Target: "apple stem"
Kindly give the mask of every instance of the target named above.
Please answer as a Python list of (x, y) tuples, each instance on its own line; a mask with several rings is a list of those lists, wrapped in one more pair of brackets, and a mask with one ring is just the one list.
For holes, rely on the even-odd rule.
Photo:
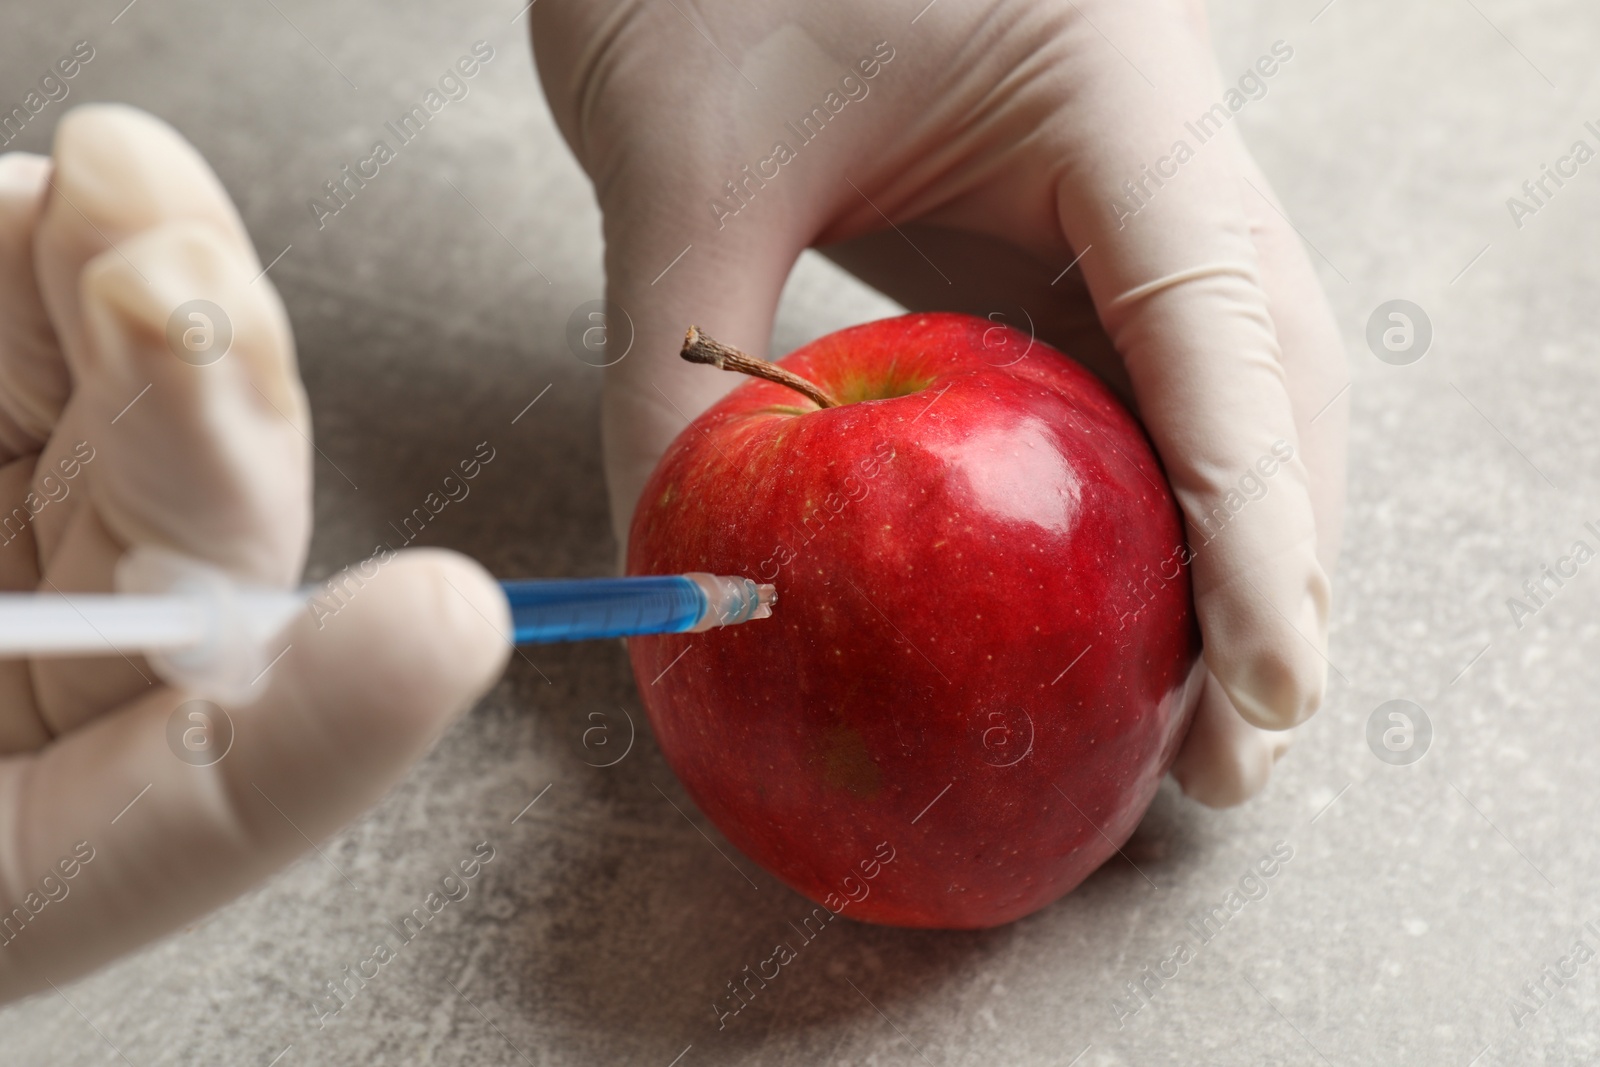
[(739, 372), (783, 385), (802, 393), (822, 408), (839, 406), (838, 401), (812, 382), (769, 361), (754, 357), (736, 348), (719, 342), (692, 326), (688, 329), (680, 355), (686, 361), (710, 365), (720, 369)]

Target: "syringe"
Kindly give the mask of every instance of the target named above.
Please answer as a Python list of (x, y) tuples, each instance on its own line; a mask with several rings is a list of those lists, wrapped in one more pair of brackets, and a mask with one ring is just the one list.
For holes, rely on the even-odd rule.
[[(143, 653), (166, 682), (200, 695), (242, 703), (260, 694), (265, 673), (283, 650), (274, 641), (320, 590), (314, 585), (291, 591), (246, 587), (210, 565), (164, 550), (140, 548), (123, 558), (116, 571), (117, 594), (0, 594), (0, 658)], [(514, 643), (529, 644), (651, 634), (695, 632), (772, 616), (775, 587), (741, 578), (692, 573), (680, 575), (500, 582), (511, 612)]]

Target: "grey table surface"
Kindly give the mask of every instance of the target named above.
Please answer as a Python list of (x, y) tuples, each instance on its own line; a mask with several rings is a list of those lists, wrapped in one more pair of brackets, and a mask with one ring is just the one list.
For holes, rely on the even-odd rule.
[[(0, 1011), (0, 1064), (872, 1064), (1398, 1064), (1449, 1067), (1600, 1063), (1600, 970), (1574, 942), (1600, 949), (1599, 851), (1593, 837), (1600, 571), (1589, 567), (1519, 629), (1505, 601), (1600, 518), (1594, 292), (1600, 287), (1600, 166), (1587, 167), (1518, 228), (1505, 201), (1600, 119), (1593, 55), (1600, 17), (1578, 0), (1441, 0), (1405, 5), (1357, 0), (1218, 0), (1212, 13), (1223, 72), (1241, 70), (1277, 38), (1292, 42), (1297, 57), (1239, 120), (1303, 234), (1345, 332), (1352, 381), (1351, 494), (1332, 640), (1330, 697), (1258, 800), (1225, 813), (1198, 808), (1167, 784), (1125, 852), (1060, 903), (1004, 929), (955, 935), (836, 924), (722, 1030), (710, 1004), (808, 905), (730, 849), (689, 803), (650, 740), (621, 648), (609, 642), (548, 649), (514, 660), (504, 679), (375, 810), (268, 883), (186, 930), (90, 977)], [(602, 292), (598, 217), (588, 185), (559, 138), (536, 85), (518, 0), (475, 3), (143, 0), (7, 7), (0, 15), (0, 100), (8, 108), (78, 39), (96, 48), (67, 101), (36, 116), (17, 146), (42, 151), (65, 106), (86, 99), (130, 101), (166, 117), (203, 149), (239, 202), (295, 323), (320, 444), (312, 577), (366, 554), (481, 439), (501, 457), (423, 539), (468, 552), (502, 575), (600, 575), (612, 565), (597, 429), (599, 374), (567, 350), (567, 316)], [(321, 229), (306, 203), (478, 38), (497, 51), (470, 91)], [(314, 1000), (483, 840), (496, 849), (482, 876), (336, 1016), (319, 1020)], [(786, 289), (775, 350), (895, 308), (811, 253)], [(1429, 353), (1407, 367), (1379, 362), (1364, 340), (1373, 309), (1399, 297), (1424, 307), (1435, 333)], [(1434, 735), (1421, 761), (1392, 767), (1368, 748), (1368, 717), (1393, 698), (1424, 707)], [(1185, 921), (1226, 898), (1274, 846), (1293, 856), (1213, 938), (1201, 943)], [(641, 727), (628, 757), (606, 768), (597, 740), (624, 741), (629, 717)], [(1115, 1000), (1143, 979), (1155, 992), (1120, 1015)]]

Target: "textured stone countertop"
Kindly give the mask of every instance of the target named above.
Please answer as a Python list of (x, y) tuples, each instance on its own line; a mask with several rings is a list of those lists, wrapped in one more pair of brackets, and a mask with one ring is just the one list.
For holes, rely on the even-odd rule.
[[(1600, 573), (1587, 569), (1519, 630), (1505, 601), (1600, 518), (1600, 363), (1593, 358), (1600, 277), (1600, 168), (1586, 167), (1518, 229), (1505, 201), (1600, 119), (1593, 52), (1600, 16), (1575, 0), (1439, 0), (1433, 3), (1219, 0), (1212, 13), (1225, 75), (1284, 38), (1296, 58), (1239, 120), (1305, 239), (1343, 327), (1353, 382), (1350, 498), (1332, 638), (1330, 698), (1255, 802), (1220, 814), (1188, 803), (1168, 783), (1125, 851), (1063, 901), (1005, 929), (956, 935), (836, 924), (721, 1032), (709, 1004), (739, 970), (762, 959), (805, 902), (733, 852), (691, 806), (650, 740), (622, 650), (614, 641), (553, 648), (515, 659), (503, 680), (373, 812), (241, 900), (98, 974), (0, 1011), (0, 1064), (520, 1064), (1009, 1065), (1372, 1064), (1445, 1067), (1600, 1063), (1600, 963), (1573, 963), (1575, 938), (1600, 949), (1600, 845), (1596, 844)], [(312, 577), (366, 554), (479, 440), (491, 439), (499, 457), (422, 538), (472, 554), (500, 575), (606, 574), (612, 560), (597, 432), (599, 373), (568, 353), (567, 316), (602, 292), (598, 211), (540, 96), (517, 3), (141, 1), (116, 16), (117, 2), (10, 6), (0, 16), (0, 101), (8, 109), (78, 39), (97, 49), (67, 100), (122, 99), (161, 114), (202, 147), (238, 201), (264, 261), (293, 246), (271, 271), (293, 315), (319, 438)], [(497, 56), (421, 137), (319, 230), (306, 201), (478, 38), (492, 41)], [(311, 1001), (483, 840), (496, 850), (467, 897), (443, 912), (338, 1015), (320, 1026)], [(810, 253), (785, 291), (776, 351), (894, 307)], [(1423, 306), (1435, 331), (1428, 356), (1408, 367), (1380, 363), (1364, 342), (1369, 314), (1397, 297)], [(1408, 767), (1381, 763), (1365, 740), (1372, 711), (1393, 698), (1420, 704), (1434, 730), (1428, 754)], [(1292, 856), (1209, 942), (1200, 943), (1185, 920), (1225, 899), (1274, 847)], [(597, 714), (623, 733), (629, 713), (642, 729), (627, 759), (604, 769), (582, 740)], [(1112, 1000), (1151, 969), (1175, 972), (1138, 1011), (1119, 1019)], [(19, 141), (41, 151), (65, 104), (50, 104)], [(1565, 960), (1573, 976), (1536, 998), (1522, 987)]]

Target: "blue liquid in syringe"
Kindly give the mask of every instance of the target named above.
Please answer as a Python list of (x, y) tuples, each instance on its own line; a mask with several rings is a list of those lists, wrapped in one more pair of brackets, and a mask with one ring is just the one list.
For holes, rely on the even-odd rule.
[(511, 606), (516, 644), (580, 640), (657, 633), (676, 633), (688, 630), (700, 620), (709, 605), (705, 592), (693, 581), (679, 574), (601, 579), (508, 581), (501, 584)]

